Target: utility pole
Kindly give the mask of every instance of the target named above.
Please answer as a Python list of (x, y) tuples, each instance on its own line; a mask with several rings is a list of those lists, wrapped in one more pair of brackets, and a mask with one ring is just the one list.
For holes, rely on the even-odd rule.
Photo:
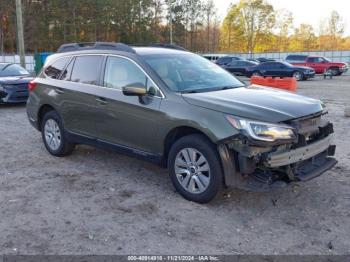
[(170, 29), (170, 44), (173, 44), (173, 33), (172, 18), (173, 20), (172, 16), (173, 16), (172, 12), (173, 12), (172, 8), (172, 4), (173, 0), (170, 0), (169, 9), (170, 23), (169, 21)]
[(20, 60), (21, 66), (25, 68), (25, 58), (24, 43), (23, 28), (22, 9), (22, 5), (21, 0), (16, 0), (16, 9), (17, 27), (17, 33), (18, 51), (20, 56)]

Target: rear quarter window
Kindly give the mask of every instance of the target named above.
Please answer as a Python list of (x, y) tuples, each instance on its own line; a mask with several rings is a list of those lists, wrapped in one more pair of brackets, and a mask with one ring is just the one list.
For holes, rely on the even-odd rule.
[(58, 58), (60, 59), (56, 60), (44, 70), (46, 76), (53, 79), (59, 79), (67, 63), (70, 59), (70, 57), (64, 57), (62, 58)]

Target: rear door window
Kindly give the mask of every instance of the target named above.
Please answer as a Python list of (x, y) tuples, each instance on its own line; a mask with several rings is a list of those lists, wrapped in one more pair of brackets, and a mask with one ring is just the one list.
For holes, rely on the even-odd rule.
[(79, 56), (75, 58), (75, 60), (71, 76), (70, 81), (75, 82), (94, 85), (99, 85), (100, 68), (103, 61), (103, 57), (99, 55), (90, 55), (88, 56)]
[(63, 70), (70, 59), (70, 57), (64, 57), (57, 60), (47, 67), (44, 72), (50, 78), (55, 79), (59, 79), (61, 75)]

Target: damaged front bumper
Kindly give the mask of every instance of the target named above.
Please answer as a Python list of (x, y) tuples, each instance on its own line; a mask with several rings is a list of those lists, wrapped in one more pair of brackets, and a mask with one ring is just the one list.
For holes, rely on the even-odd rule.
[[(276, 146), (262, 145), (256, 146), (247, 139), (241, 137), (237, 137), (219, 144), (218, 150), (222, 160), (226, 186), (235, 187), (251, 191), (268, 191), (272, 189), (284, 187), (293, 182), (303, 181), (307, 181), (321, 175), (322, 174), (333, 167), (338, 161), (332, 157), (335, 153), (335, 145), (332, 145), (332, 139), (333, 127), (331, 123), (327, 123), (322, 126), (317, 127), (317, 131), (318, 138), (306, 143), (306, 134), (299, 134), (299, 141), (293, 144)], [(305, 143), (300, 145), (300, 140)], [(312, 132), (307, 133), (312, 135)]]

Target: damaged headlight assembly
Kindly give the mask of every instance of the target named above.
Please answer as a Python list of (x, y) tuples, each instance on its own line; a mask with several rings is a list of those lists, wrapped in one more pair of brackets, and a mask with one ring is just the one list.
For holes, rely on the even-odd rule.
[(257, 121), (234, 117), (230, 115), (226, 115), (226, 118), (231, 125), (235, 128), (241, 131), (245, 131), (247, 135), (256, 140), (268, 142), (273, 142), (281, 140), (288, 140), (288, 141), (296, 139), (296, 133), (293, 127), (287, 125), (281, 124), (269, 123)]

